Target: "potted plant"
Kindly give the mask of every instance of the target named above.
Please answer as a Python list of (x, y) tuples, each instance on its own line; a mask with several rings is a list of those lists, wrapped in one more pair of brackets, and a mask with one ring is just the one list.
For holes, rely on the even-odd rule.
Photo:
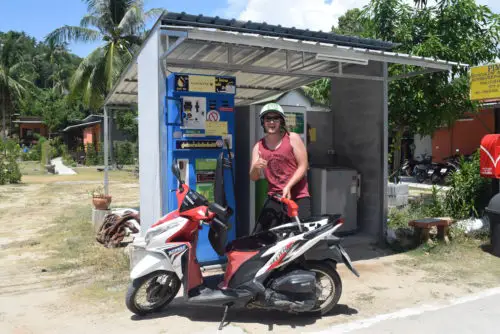
[(102, 210), (108, 210), (112, 199), (113, 198), (109, 195), (105, 195), (104, 191), (104, 187), (100, 186), (90, 191), (90, 194), (92, 198), (92, 202), (95, 208), (95, 209)]

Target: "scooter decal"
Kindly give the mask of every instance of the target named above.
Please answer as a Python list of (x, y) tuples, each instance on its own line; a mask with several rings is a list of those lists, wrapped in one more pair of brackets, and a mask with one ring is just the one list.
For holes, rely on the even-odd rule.
[(278, 252), (273, 256), (271, 264), (267, 270), (268, 271), (270, 271), (279, 266), (288, 253), (291, 251), (292, 247), (295, 243), (295, 241), (291, 241), (284, 247)]
[(187, 245), (184, 244), (184, 245), (177, 246), (173, 248), (167, 249), (165, 251), (167, 254), (171, 259), (172, 263), (174, 263), (176, 259), (180, 257), (188, 249)]

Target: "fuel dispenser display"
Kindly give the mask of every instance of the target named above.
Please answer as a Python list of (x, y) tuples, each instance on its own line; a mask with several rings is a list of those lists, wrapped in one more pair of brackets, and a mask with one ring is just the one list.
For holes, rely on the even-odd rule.
[[(226, 160), (230, 156), (232, 165), (235, 169), (233, 140), (235, 124), (234, 101), (236, 82), (235, 77), (201, 75), (178, 73), (173, 73), (167, 77), (166, 94), (166, 133), (167, 151), (165, 155), (167, 170), (166, 184), (164, 184), (164, 194), (167, 194), (163, 207), (165, 212), (173, 210), (177, 207), (177, 200), (174, 193), (169, 190), (176, 189), (177, 181), (169, 171), (174, 160), (178, 161), (181, 173), (181, 177), (187, 184), (212, 202), (216, 199), (215, 183), (218, 158), (222, 155)], [(197, 250), (197, 259), (202, 264), (220, 263), (225, 259), (217, 255), (210, 245), (208, 238), (209, 227), (204, 225), (199, 235)], [(234, 211), (230, 221), (231, 227), (228, 234), (228, 242), (236, 237), (236, 227), (235, 218), (237, 210), (235, 200), (233, 179), (231, 171), (225, 170), (222, 182), (227, 203)]]

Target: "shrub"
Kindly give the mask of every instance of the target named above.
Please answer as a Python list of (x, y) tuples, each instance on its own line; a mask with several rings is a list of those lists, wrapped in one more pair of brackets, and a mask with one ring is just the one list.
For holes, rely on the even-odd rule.
[(2, 140), (0, 143), (0, 185), (7, 183), (19, 183), (22, 176), (17, 161), (22, 153), (20, 146), (15, 141), (11, 140)]
[(97, 165), (97, 160), (98, 160), (97, 156), (97, 152), (94, 144), (86, 144), (86, 150), (85, 161), (85, 165), (89, 166), (96, 165)]
[(132, 142), (127, 141), (123, 141), (123, 142), (118, 141), (114, 143), (114, 154), (116, 158), (116, 162), (119, 164), (124, 165), (129, 165), (134, 164), (134, 161), (136, 156), (135, 149), (136, 144), (135, 146)]
[(41, 157), (40, 162), (42, 166), (44, 166), (50, 164), (52, 147), (51, 146), (50, 141), (46, 140), (41, 143)]
[(482, 216), (483, 211), (492, 195), (491, 192), (490, 179), (480, 177), (479, 149), (473, 155), (471, 161), (466, 161), (462, 158), (459, 170), (451, 175), (450, 182), (451, 189), (446, 193), (444, 205), (448, 214), (457, 219), (461, 219), (468, 218), (472, 216), (478, 217)]
[(86, 144), (85, 165), (90, 166), (100, 165), (104, 164), (104, 155), (103, 148), (101, 143), (94, 144), (88, 143), (90, 144)]
[(36, 137), (37, 143), (33, 145), (29, 148), (27, 152), (23, 152), (22, 155), (22, 160), (25, 161), (41, 161), (42, 155), (42, 147), (43, 143), (48, 140), (46, 138), (38, 134), (34, 134), (35, 139)]
[(71, 155), (68, 151), (68, 149), (66, 145), (62, 145), (61, 148), (61, 154), (62, 160), (64, 165), (68, 166), (72, 166), (72, 167), (76, 166), (76, 163)]

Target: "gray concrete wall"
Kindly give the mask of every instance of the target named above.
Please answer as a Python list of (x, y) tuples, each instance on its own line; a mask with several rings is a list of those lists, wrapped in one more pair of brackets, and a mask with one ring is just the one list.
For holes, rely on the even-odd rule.
[(307, 112), (307, 122), (310, 127), (316, 129), (316, 142), (308, 141), (307, 147), (309, 162), (311, 167), (320, 166), (325, 166), (334, 165), (333, 156), (328, 154), (328, 150), (333, 149), (332, 125), (333, 119), (333, 112), (311, 111)]
[[(378, 237), (383, 235), (384, 195), (384, 136), (383, 82), (379, 81), (341, 78), (332, 78), (332, 93), (333, 129), (332, 127), (333, 144), (336, 154), (337, 165), (354, 168), (361, 173), (361, 196), (358, 203), (358, 225), (362, 231)], [(355, 66), (344, 69), (344, 73), (350, 73), (383, 77), (383, 63), (371, 62), (366, 66)]]

